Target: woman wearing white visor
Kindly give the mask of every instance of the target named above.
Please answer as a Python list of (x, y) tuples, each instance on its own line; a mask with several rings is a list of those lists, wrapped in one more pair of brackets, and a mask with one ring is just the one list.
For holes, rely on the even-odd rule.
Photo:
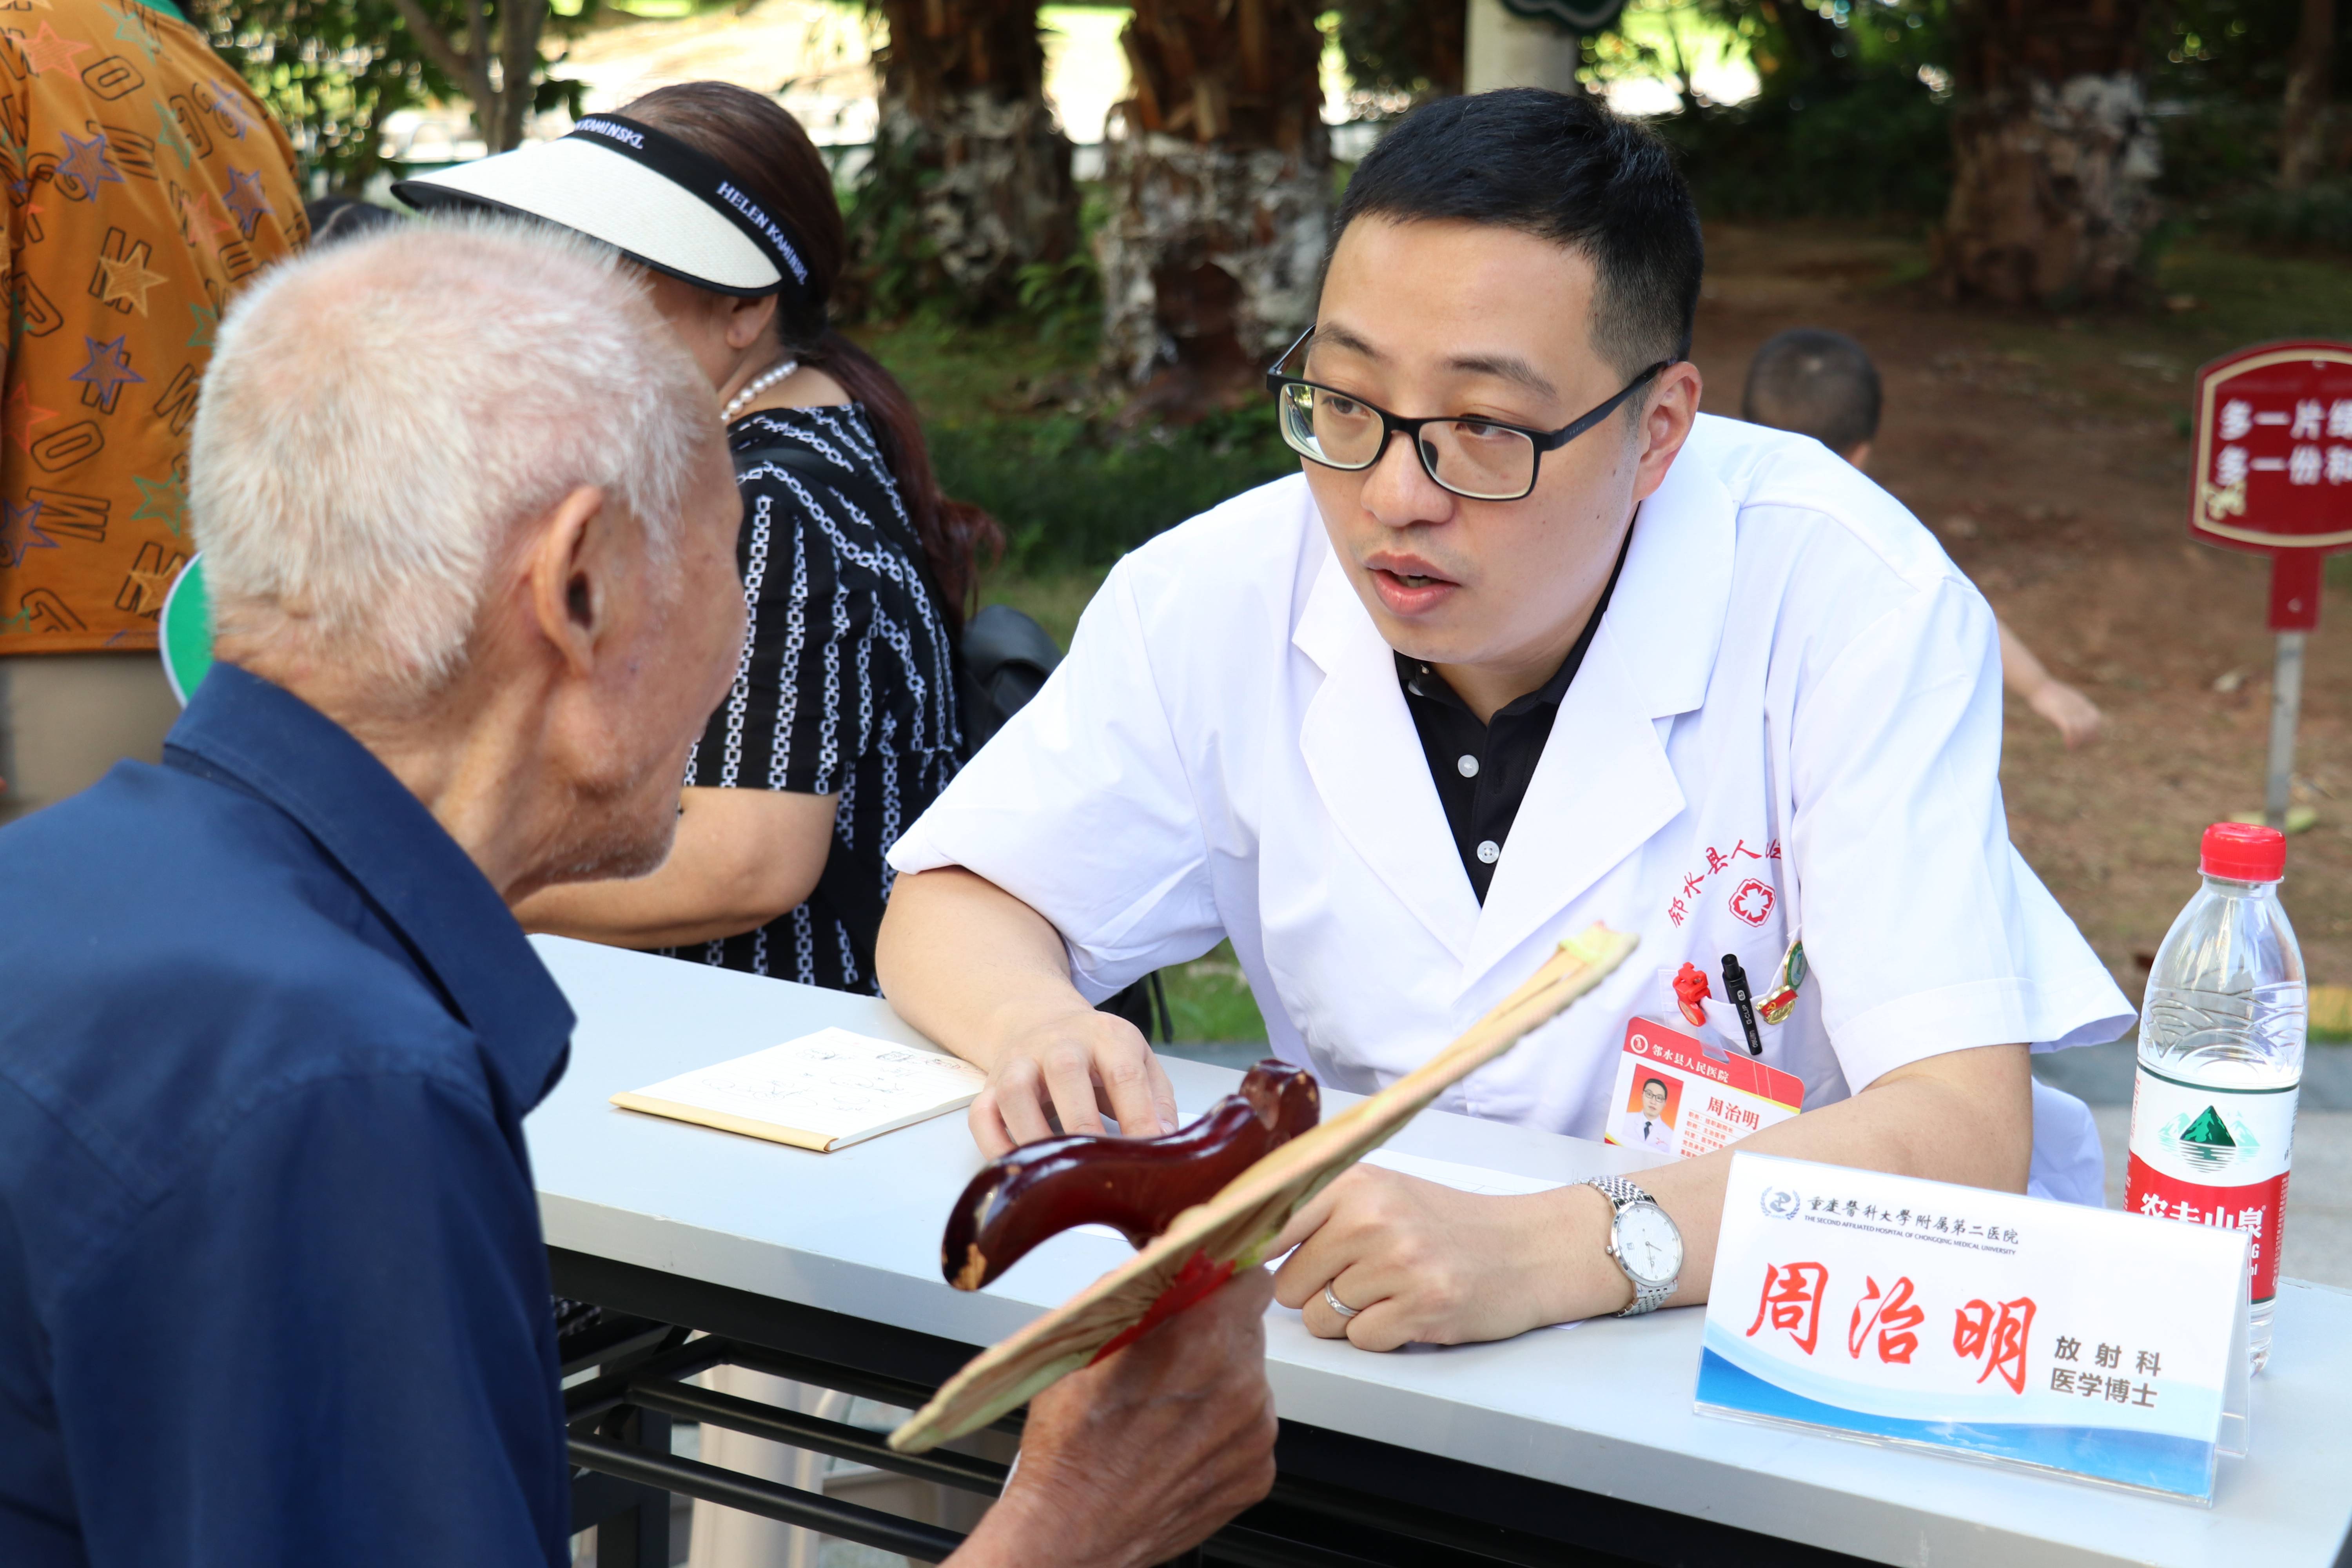
[(614, 114), (584, 117), (568, 136), (399, 184), (394, 192), (415, 207), (485, 206), (526, 214), (606, 242), (646, 268), (655, 302), (705, 369), (722, 405), (745, 508), (739, 552), (751, 618), (743, 662), (688, 765), (677, 844), (664, 868), (644, 879), (566, 886), (537, 894), (517, 911), (528, 927), (846, 990), (873, 992), (871, 952), (888, 883), (883, 851), (947, 784), (963, 752), (952, 639), (973, 590), (976, 552), (998, 538), (991, 518), (939, 492), (910, 400), (885, 369), (827, 322), (827, 302), (845, 254), (845, 231), (827, 167), (798, 122), (769, 98), (721, 82), (665, 87)]

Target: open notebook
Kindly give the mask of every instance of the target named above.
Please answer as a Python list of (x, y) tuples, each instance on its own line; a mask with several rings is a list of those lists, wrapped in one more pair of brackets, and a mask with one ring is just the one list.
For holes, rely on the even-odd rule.
[(971, 1104), (986, 1079), (981, 1069), (951, 1056), (831, 1027), (769, 1048), (611, 1097), (615, 1106), (827, 1152)]

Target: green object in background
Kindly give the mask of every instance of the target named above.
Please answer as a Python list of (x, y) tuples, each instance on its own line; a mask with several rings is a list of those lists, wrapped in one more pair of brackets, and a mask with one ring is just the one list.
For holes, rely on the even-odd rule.
[(181, 705), (184, 707), (213, 664), (211, 617), (201, 553), (188, 562), (169, 590), (161, 615), (159, 643), (167, 679)]
[(1263, 1047), (1267, 1037), (1264, 1020), (1228, 941), (1201, 959), (1161, 971), (1175, 1038), (1181, 1042), (1205, 1042), (1234, 1047), (1248, 1044), (1252, 1048), (1225, 1059), (1211, 1057), (1220, 1065), (1246, 1067), (1265, 1054)]

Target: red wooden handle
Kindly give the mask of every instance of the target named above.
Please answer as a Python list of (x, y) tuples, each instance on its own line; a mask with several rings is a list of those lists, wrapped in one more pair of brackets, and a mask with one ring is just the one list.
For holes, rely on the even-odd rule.
[(942, 1274), (956, 1288), (970, 1290), (986, 1286), (1042, 1241), (1075, 1226), (1098, 1222), (1118, 1229), (1139, 1248), (1164, 1230), (1180, 1212), (1212, 1196), (1270, 1150), (1318, 1124), (1320, 1095), (1311, 1073), (1271, 1059), (1250, 1068), (1238, 1093), (1223, 1100), (1190, 1126), (1158, 1139), (1138, 1140), (1096, 1135), (1069, 1135), (1024, 1145), (993, 1162), (972, 1179), (950, 1213), (942, 1243)]

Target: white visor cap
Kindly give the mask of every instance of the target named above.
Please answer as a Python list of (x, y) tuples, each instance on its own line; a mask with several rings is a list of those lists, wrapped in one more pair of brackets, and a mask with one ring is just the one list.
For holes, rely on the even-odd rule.
[(611, 245), (634, 259), (709, 290), (743, 297), (762, 297), (788, 286), (772, 254), (696, 192), (600, 142), (575, 135), (523, 147), (397, 183), (394, 193), (416, 209), (459, 205), (490, 206), (535, 217)]

